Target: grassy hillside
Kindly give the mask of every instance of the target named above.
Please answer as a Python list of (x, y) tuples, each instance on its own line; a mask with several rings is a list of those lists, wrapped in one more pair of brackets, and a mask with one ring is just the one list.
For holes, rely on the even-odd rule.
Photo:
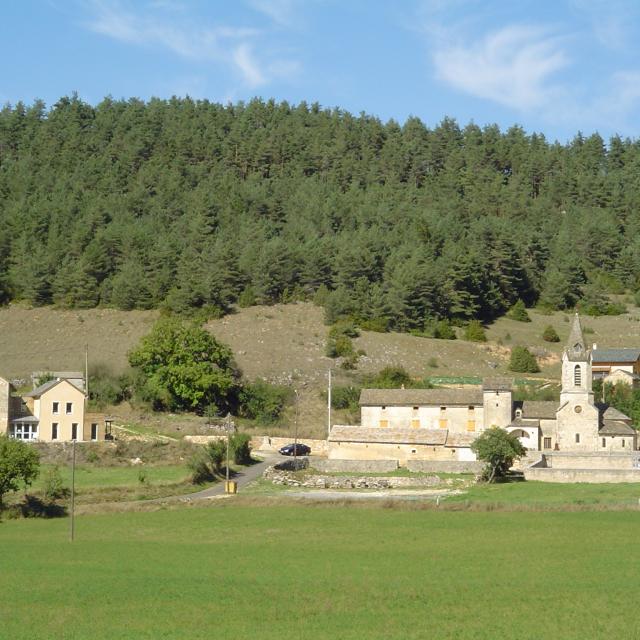
[[(488, 342), (483, 344), (461, 340), (449, 341), (416, 337), (408, 334), (363, 332), (355, 341), (356, 347), (365, 351), (355, 372), (347, 372), (339, 368), (336, 361), (325, 356), (325, 343), (328, 329), (323, 322), (323, 310), (309, 303), (251, 307), (207, 324), (207, 328), (233, 349), (238, 364), (249, 379), (260, 377), (298, 389), (300, 395), (299, 426), (306, 436), (323, 435), (326, 416), (325, 402), (320, 394), (326, 387), (328, 369), (332, 368), (336, 385), (356, 381), (361, 373), (375, 372), (388, 365), (402, 365), (415, 377), (436, 376), (444, 377), (506, 375), (510, 348), (520, 344), (532, 348), (540, 355), (541, 373), (530, 377), (557, 381), (560, 370), (559, 358), (570, 328), (570, 314), (542, 315), (535, 311), (528, 312), (533, 322), (527, 323), (501, 318), (487, 329)], [(0, 375), (20, 378), (37, 369), (82, 369), (84, 365), (84, 345), (88, 343), (91, 363), (106, 363), (116, 373), (125, 369), (127, 352), (150, 328), (158, 313), (151, 311), (120, 311), (103, 309), (66, 311), (49, 308), (29, 309), (14, 305), (0, 309)], [(633, 307), (628, 314), (613, 317), (583, 318), (587, 341), (605, 346), (640, 346), (640, 312)], [(545, 343), (541, 337), (544, 327), (552, 324), (562, 340), (558, 343)], [(288, 419), (292, 424), (294, 411), (290, 409)]]
[[(0, 600), (3, 636), (16, 640), (38, 638), (159, 638), (204, 639), (212, 636), (271, 639), (291, 635), (301, 639), (499, 639), (637, 637), (640, 629), (632, 608), (639, 591), (636, 568), (640, 553), (636, 544), (637, 512), (526, 513), (483, 513), (281, 505), (251, 506), (224, 501), (219, 507), (78, 517), (74, 544), (68, 542), (68, 521), (10, 521), (0, 524), (0, 542), (3, 553), (0, 587), (10, 596)], [(615, 541), (613, 545), (593, 541)]]

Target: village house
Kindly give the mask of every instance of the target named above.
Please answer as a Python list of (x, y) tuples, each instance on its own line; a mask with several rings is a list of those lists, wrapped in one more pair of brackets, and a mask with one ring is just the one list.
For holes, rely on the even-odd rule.
[(97, 441), (109, 436), (107, 423), (102, 415), (86, 412), (86, 397), (84, 391), (84, 383), (78, 384), (77, 378), (72, 381), (65, 378), (55, 378), (22, 395), (18, 395), (7, 380), (0, 378), (0, 433), (5, 433), (10, 437), (26, 441), (52, 442), (85, 441)]
[(550, 461), (552, 453), (558, 459), (563, 454), (629, 454), (637, 449), (636, 433), (628, 416), (605, 404), (595, 402), (592, 386), (592, 352), (586, 345), (577, 313), (562, 358), (561, 392), (559, 401), (513, 401), (513, 381), (507, 378), (485, 379), (481, 388), (439, 389), (364, 389), (360, 396), (361, 425), (334, 425), (329, 436), (329, 458), (345, 460), (381, 459), (398, 460), (401, 465), (413, 460), (433, 460), (470, 461), (476, 459), (470, 447), (474, 439), (487, 428), (497, 426), (515, 434), (530, 452), (540, 452)]
[(636, 387), (640, 378), (640, 349), (636, 348), (619, 348), (615, 349), (605, 348), (598, 348), (598, 344), (594, 344), (592, 350), (592, 371), (594, 380), (601, 380), (606, 384), (616, 384), (621, 383)]

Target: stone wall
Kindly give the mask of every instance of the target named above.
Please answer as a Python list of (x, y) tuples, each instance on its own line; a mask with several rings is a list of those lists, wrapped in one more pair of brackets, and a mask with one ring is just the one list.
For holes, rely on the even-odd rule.
[(530, 467), (524, 471), (525, 480), (533, 480), (543, 482), (568, 483), (640, 483), (640, 469), (564, 469), (552, 468)]
[(480, 473), (483, 467), (483, 463), (479, 461), (455, 461), (433, 460), (409, 460), (406, 465), (407, 469), (412, 472), (455, 473)]
[(639, 465), (640, 454), (635, 453), (631, 453), (626, 454), (622, 453), (585, 453), (556, 452), (543, 455), (547, 466), (545, 467), (557, 469), (586, 469), (588, 470), (603, 469), (607, 470), (616, 469), (620, 470), (631, 469)]
[(312, 467), (318, 471), (323, 472), (330, 472), (381, 473), (395, 471), (398, 467), (398, 460), (346, 460), (326, 459), (324, 460), (313, 460)]
[(9, 382), (0, 377), (0, 433), (5, 433), (8, 431), (9, 417), (10, 389)]
[[(290, 436), (288, 437), (272, 437), (266, 436), (254, 436), (251, 440), (251, 446), (253, 450), (276, 451), (286, 445), (294, 443), (294, 438)], [(312, 455), (327, 456), (327, 440), (304, 438), (298, 438), (298, 442), (306, 445), (310, 447)]]

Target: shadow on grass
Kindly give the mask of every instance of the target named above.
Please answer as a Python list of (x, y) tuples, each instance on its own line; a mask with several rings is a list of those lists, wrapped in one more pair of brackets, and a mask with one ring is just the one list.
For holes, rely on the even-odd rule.
[(30, 495), (25, 495), (24, 499), (20, 502), (7, 506), (0, 514), (12, 519), (17, 518), (52, 518), (63, 517), (67, 515), (67, 508), (63, 505), (53, 502), (43, 500), (38, 497)]

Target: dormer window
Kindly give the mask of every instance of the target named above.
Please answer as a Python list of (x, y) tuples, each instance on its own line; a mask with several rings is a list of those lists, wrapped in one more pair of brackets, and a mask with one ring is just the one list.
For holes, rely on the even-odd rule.
[(574, 386), (581, 386), (581, 369), (580, 365), (576, 365), (574, 369)]
[(518, 408), (517, 410), (516, 408), (515, 414), (516, 418), (522, 418), (522, 409)]

